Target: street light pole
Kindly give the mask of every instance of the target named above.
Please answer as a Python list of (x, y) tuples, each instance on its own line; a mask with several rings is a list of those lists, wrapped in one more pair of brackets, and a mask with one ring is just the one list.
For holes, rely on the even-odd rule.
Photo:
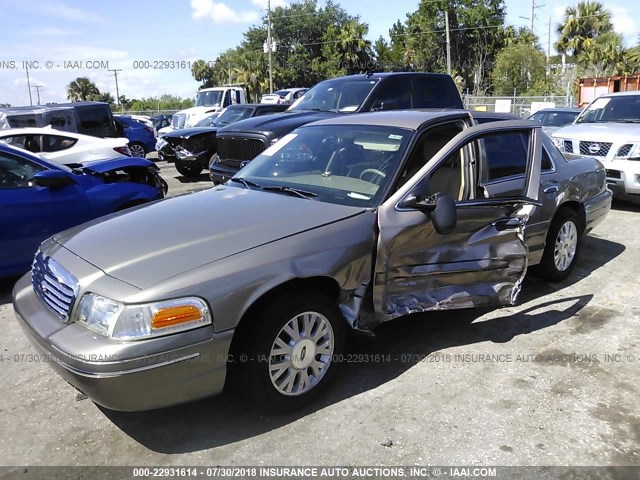
[(268, 0), (268, 7), (267, 5), (268, 13), (268, 24), (267, 28), (268, 30), (267, 34), (268, 36), (267, 40), (268, 48), (269, 74), (270, 93), (273, 93), (273, 81), (272, 58), (272, 50), (271, 23), (271, 17), (270, 0)]

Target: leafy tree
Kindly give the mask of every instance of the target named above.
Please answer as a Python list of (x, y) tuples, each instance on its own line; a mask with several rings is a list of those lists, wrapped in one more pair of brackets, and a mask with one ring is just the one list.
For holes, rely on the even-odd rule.
[(85, 101), (96, 95), (100, 95), (99, 90), (95, 84), (86, 77), (78, 77), (67, 85), (67, 99), (74, 102), (77, 101)]
[(514, 93), (524, 95), (535, 95), (546, 94), (548, 89), (546, 82), (546, 59), (544, 54), (529, 44), (523, 43), (513, 43), (500, 51), (496, 57), (494, 70), (491, 75), (495, 95), (513, 95)]
[(591, 71), (590, 74), (596, 77), (621, 73), (624, 68), (623, 64), (624, 60), (624, 52), (621, 36), (612, 31), (597, 36), (589, 47), (583, 50), (578, 57), (578, 63), (582, 66)]
[(596, 38), (600, 35), (613, 31), (613, 27), (611, 21), (611, 13), (605, 9), (602, 3), (595, 1), (581, 1), (575, 6), (566, 7), (563, 22), (557, 26), (558, 38), (555, 46), (558, 51), (562, 53), (569, 53), (576, 57), (593, 46)]
[(99, 92), (96, 94), (94, 94), (89, 97), (89, 100), (93, 101), (104, 102), (111, 104), (115, 104), (115, 99), (111, 94), (110, 92)]
[(11, 107), (11, 104), (7, 103), (0, 103), (0, 108), (7, 108)]
[(539, 41), (538, 37), (528, 28), (524, 27), (520, 27), (516, 29), (514, 26), (509, 26), (504, 29), (503, 35), (504, 37), (504, 44), (507, 46), (517, 43), (521, 43), (531, 45), (540, 51)]
[(201, 82), (201, 88), (206, 88), (211, 87), (215, 85), (214, 80), (215, 79), (214, 72), (214, 68), (208, 63), (201, 59), (194, 61), (191, 67), (191, 71), (193, 76), (197, 81)]
[[(318, 7), (318, 0), (304, 0), (284, 7), (277, 7), (272, 13), (272, 36), (278, 47), (272, 54), (274, 87), (311, 86), (329, 76), (367, 70), (373, 52), (370, 44), (364, 37), (367, 33), (368, 27), (331, 0), (326, 1), (323, 7)], [(263, 51), (263, 45), (267, 38), (266, 20), (264, 25), (250, 27), (244, 34), (244, 38), (240, 45), (221, 54), (212, 66), (197, 61), (192, 70), (193, 75), (204, 87), (232, 83), (245, 83), (250, 96), (255, 99), (268, 90), (268, 57)]]
[(504, 44), (503, 33), (506, 8), (503, 0), (421, 0), (417, 10), (406, 17), (406, 31), (392, 37), (392, 43), (399, 41), (404, 48), (405, 55), (404, 62), (420, 70), (441, 72), (446, 70), (446, 44), (445, 9), (449, 18), (452, 69), (455, 69), (464, 80), (465, 85), (473, 89), (474, 93), (484, 92), (488, 87), (488, 73), (491, 69), (496, 55)]

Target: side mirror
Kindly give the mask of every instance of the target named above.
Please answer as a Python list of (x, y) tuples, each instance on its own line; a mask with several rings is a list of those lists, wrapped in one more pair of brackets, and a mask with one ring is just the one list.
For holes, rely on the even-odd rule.
[(75, 183), (68, 173), (60, 170), (44, 170), (35, 174), (32, 180), (32, 183), (38, 186), (52, 188), (52, 189), (59, 188)]
[(441, 193), (437, 193), (430, 196), (408, 196), (399, 206), (403, 208), (412, 208), (423, 212), (429, 214), (432, 222), (437, 233), (444, 235), (450, 233), (455, 227), (457, 223), (457, 211), (455, 201), (448, 195)]
[(387, 100), (383, 101), (380, 101), (375, 103), (374, 108), (373, 106), (372, 111), (379, 111), (394, 110), (399, 109), (399, 104), (397, 101), (393, 100)]

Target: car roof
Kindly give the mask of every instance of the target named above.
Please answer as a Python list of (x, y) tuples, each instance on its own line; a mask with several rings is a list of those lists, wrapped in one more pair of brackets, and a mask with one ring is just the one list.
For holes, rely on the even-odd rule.
[(469, 115), (470, 111), (454, 109), (413, 109), (411, 110), (393, 110), (342, 115), (332, 118), (313, 122), (313, 125), (363, 125), (386, 126), (418, 130), (425, 122), (442, 117), (442, 118), (456, 114), (465, 115)]
[(40, 135), (45, 134), (67, 136), (78, 139), (87, 138), (99, 138), (73, 132), (65, 131), (47, 127), (24, 127), (20, 128), (0, 129), (0, 136), (17, 135)]
[(551, 108), (546, 108), (538, 110), (533, 114), (543, 112), (562, 112), (579, 113), (583, 110), (582, 109), (574, 107), (555, 107)]
[(74, 102), (58, 103), (43, 105), (23, 106), (9, 107), (5, 107), (0, 110), (4, 112), (27, 112), (31, 111), (63, 109), (68, 108), (73, 108), (81, 106), (90, 106), (107, 105), (110, 109), (110, 104), (105, 102), (87, 101), (80, 101), (78, 102)]
[(636, 90), (632, 91), (618, 92), (616, 92), (604, 94), (597, 98), (607, 97), (628, 96), (634, 96), (640, 95), (640, 91)]

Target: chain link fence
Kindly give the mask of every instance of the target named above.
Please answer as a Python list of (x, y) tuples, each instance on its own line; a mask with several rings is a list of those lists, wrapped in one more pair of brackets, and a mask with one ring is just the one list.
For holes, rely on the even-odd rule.
[(493, 112), (510, 113), (525, 118), (536, 111), (542, 108), (569, 107), (574, 106), (574, 99), (570, 96), (479, 96), (463, 95), (463, 100), (465, 108), (469, 110), (475, 110)]

